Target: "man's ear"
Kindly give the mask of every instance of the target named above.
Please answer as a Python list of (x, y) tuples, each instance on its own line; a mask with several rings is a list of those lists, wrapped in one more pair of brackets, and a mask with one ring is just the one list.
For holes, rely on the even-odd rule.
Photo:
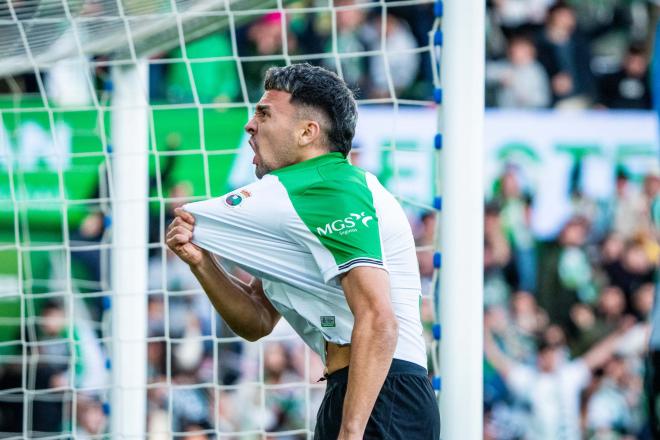
[(318, 122), (313, 120), (304, 120), (301, 122), (301, 126), (299, 130), (299, 144), (302, 146), (308, 146), (315, 145), (321, 135), (321, 130), (320, 126)]

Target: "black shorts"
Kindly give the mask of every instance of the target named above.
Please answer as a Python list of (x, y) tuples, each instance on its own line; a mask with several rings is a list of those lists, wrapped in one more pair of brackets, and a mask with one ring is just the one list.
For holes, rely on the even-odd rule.
[[(419, 365), (406, 361), (394, 359), (370, 416), (364, 435), (364, 439), (375, 439), (438, 440), (440, 436), (440, 419), (436, 397), (425, 369)], [(337, 440), (341, 424), (344, 398), (347, 389), (348, 366), (329, 375), (325, 395), (319, 410), (314, 436), (314, 440)]]

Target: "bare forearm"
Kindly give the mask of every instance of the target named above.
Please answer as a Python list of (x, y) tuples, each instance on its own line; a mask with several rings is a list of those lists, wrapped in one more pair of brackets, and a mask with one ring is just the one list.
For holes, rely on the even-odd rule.
[(396, 345), (398, 333), (396, 321), (393, 316), (384, 320), (373, 314), (356, 321), (352, 334), (350, 363), (347, 390), (344, 403), (342, 419), (342, 431), (339, 438), (350, 438), (361, 439), (372, 410), (389, 370)]
[(507, 377), (511, 368), (511, 362), (497, 346), (497, 344), (491, 332), (487, 330), (484, 335), (484, 349), (486, 358), (497, 371), (501, 375), (505, 378)]
[(616, 331), (609, 335), (597, 344), (583, 356), (583, 360), (590, 369), (595, 370), (604, 365), (611, 357), (620, 343), (621, 337), (621, 332)]
[(191, 271), (197, 278), (217, 312), (221, 315), (223, 319), (236, 334), (248, 340), (253, 341), (259, 339), (269, 333), (272, 327), (271, 317), (265, 307), (254, 295), (254, 287), (225, 272), (212, 261), (208, 254), (201, 263), (191, 267)]

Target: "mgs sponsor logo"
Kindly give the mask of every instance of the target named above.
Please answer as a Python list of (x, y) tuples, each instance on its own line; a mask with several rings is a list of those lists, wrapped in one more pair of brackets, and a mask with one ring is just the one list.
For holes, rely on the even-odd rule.
[(340, 235), (347, 235), (358, 231), (358, 228), (370, 228), (370, 222), (373, 221), (373, 216), (367, 215), (363, 212), (359, 214), (351, 213), (346, 217), (334, 220), (325, 224), (324, 226), (316, 228), (317, 234), (325, 236), (332, 235), (336, 233)]

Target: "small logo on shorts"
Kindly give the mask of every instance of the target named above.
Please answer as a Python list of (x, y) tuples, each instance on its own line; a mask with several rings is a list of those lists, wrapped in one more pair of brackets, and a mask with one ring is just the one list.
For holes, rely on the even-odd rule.
[(322, 316), (320, 317), (321, 321), (321, 326), (324, 327), (335, 327), (335, 316)]

